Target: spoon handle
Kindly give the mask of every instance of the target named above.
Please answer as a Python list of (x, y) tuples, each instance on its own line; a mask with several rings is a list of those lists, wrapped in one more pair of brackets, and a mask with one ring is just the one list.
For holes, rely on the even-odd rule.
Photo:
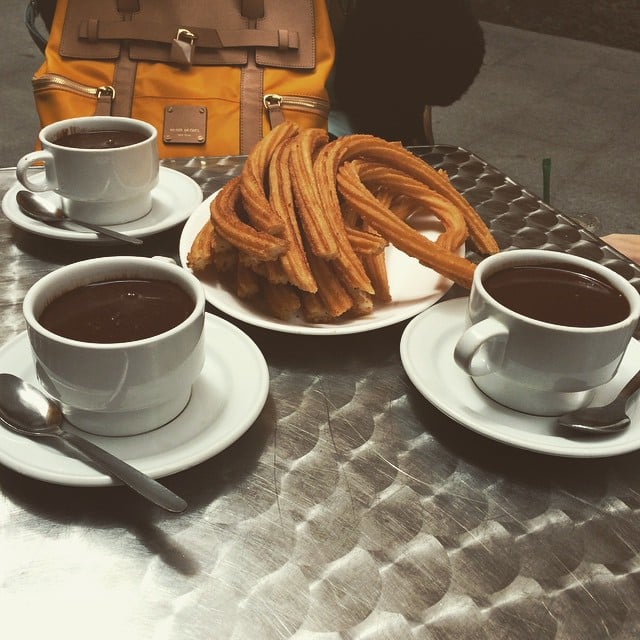
[(59, 226), (62, 222), (67, 221), (94, 231), (100, 235), (104, 235), (120, 241), (136, 245), (143, 245), (143, 240), (139, 238), (127, 235), (106, 227), (89, 222), (85, 222), (72, 219), (60, 209), (53, 206), (53, 208), (45, 208), (49, 201), (40, 202), (37, 197), (32, 192), (25, 190), (20, 190), (16, 195), (16, 200), (21, 211), (29, 217), (43, 223), (55, 226)]
[(138, 245), (143, 244), (143, 241), (139, 238), (134, 237), (123, 234), (109, 228), (98, 225), (88, 222), (68, 219), (76, 225), (82, 226), (94, 231), (99, 234), (107, 236), (117, 240), (131, 244)]
[(61, 429), (58, 434), (72, 446), (89, 457), (104, 471), (120, 480), (125, 484), (155, 504), (169, 511), (176, 512), (183, 512), (187, 505), (186, 501), (147, 475), (93, 443), (73, 433)]
[(617, 398), (626, 401), (640, 388), (640, 369), (627, 383), (620, 392)]

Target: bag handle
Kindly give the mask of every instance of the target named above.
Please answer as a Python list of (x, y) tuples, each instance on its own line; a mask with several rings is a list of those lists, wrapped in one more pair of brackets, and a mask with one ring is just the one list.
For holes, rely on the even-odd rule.
[(37, 19), (41, 14), (38, 0), (30, 0), (25, 10), (24, 22), (33, 41), (40, 51), (44, 54), (48, 39), (38, 29), (36, 22)]

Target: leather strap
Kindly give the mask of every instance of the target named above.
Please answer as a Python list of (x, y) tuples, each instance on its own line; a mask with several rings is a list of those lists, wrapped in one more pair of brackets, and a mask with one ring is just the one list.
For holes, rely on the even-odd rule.
[(117, 0), (117, 11), (121, 13), (129, 13), (138, 12), (140, 9), (140, 4), (139, 0)]
[(111, 111), (111, 115), (118, 116), (130, 117), (132, 111), (134, 90), (137, 68), (137, 62), (131, 59), (129, 55), (129, 48), (127, 43), (123, 43), (120, 56), (115, 65), (113, 81), (113, 86), (115, 90), (115, 97), (112, 104)]
[(255, 145), (262, 137), (263, 81), (263, 69), (256, 65), (254, 57), (250, 56), (246, 66), (242, 67), (241, 76), (240, 99), (240, 154), (248, 154)]
[(253, 29), (223, 30), (196, 27), (188, 25), (172, 26), (160, 23), (140, 21), (111, 21), (88, 19), (80, 23), (78, 35), (80, 39), (91, 41), (118, 40), (157, 42), (170, 44), (174, 39), (179, 28), (185, 29), (193, 33), (196, 37), (196, 46), (217, 49), (235, 47), (263, 47), (284, 50), (297, 50), (300, 44), (298, 32), (282, 29), (271, 31)]
[(267, 99), (263, 97), (263, 102), (265, 107), (267, 111), (267, 118), (272, 129), (281, 124), (286, 120), (282, 107), (281, 101), (277, 101), (271, 102), (265, 100)]
[(108, 116), (112, 115), (111, 110), (114, 98), (115, 91), (101, 91), (99, 88), (96, 103), (96, 108), (93, 115), (100, 116)]
[(242, 0), (241, 5), (241, 15), (251, 20), (256, 20), (264, 16), (264, 0)]

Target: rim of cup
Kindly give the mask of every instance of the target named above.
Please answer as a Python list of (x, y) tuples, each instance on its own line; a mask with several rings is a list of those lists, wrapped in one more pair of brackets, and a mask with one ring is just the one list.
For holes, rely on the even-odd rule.
[[(179, 332), (198, 317), (204, 315), (205, 301), (204, 290), (199, 280), (191, 273), (179, 266), (160, 259), (136, 256), (113, 256), (88, 259), (60, 267), (44, 276), (30, 287), (23, 300), (23, 314), (27, 325), (45, 337), (58, 343), (76, 347), (90, 348), (98, 350), (111, 350), (115, 348), (125, 348), (145, 347), (152, 343), (169, 337)], [(40, 313), (52, 301), (67, 292), (84, 285), (117, 278), (158, 277), (161, 273), (174, 275), (173, 282), (188, 283), (189, 290), (194, 302), (194, 308), (188, 317), (174, 327), (155, 335), (131, 341), (103, 343), (77, 340), (65, 337), (46, 329), (39, 321), (34, 310), (36, 303), (42, 299)], [(94, 275), (89, 277), (80, 277), (88, 270), (98, 264), (113, 266), (104, 272), (92, 271)], [(53, 283), (58, 286), (54, 296), (46, 296), (46, 289)], [(155, 274), (141, 272), (150, 265), (158, 270)], [(127, 274), (127, 268), (133, 272)], [(142, 265), (142, 270), (135, 269)]]
[[(499, 253), (484, 259), (479, 263), (474, 275), (473, 284), (480, 292), (504, 313), (525, 320), (534, 326), (559, 331), (574, 333), (594, 333), (607, 332), (624, 326), (630, 323), (640, 321), (640, 293), (631, 283), (618, 273), (606, 266), (583, 257), (541, 249), (517, 249)], [(625, 318), (615, 323), (599, 326), (585, 327), (557, 324), (536, 319), (518, 312), (504, 305), (493, 297), (484, 286), (484, 278), (510, 267), (515, 266), (535, 266), (549, 264), (555, 261), (558, 264), (581, 266), (599, 276), (624, 295), (629, 304), (629, 313)], [(501, 255), (499, 260), (504, 262), (494, 268), (491, 259)], [(489, 273), (485, 273), (488, 269), (492, 269)]]
[[(148, 143), (157, 139), (157, 129), (151, 124), (139, 119), (117, 116), (79, 116), (73, 118), (69, 118), (51, 123), (40, 130), (39, 136), (42, 142), (57, 149), (71, 149), (75, 152), (85, 153), (106, 152), (111, 153), (140, 146)], [(148, 136), (138, 142), (119, 147), (92, 148), (72, 147), (58, 144), (47, 136), (51, 130), (62, 132), (67, 128), (70, 133), (74, 127), (80, 130), (82, 123), (93, 124), (102, 123), (106, 125), (117, 122), (118, 126), (127, 125), (120, 130), (129, 131), (138, 131), (143, 128), (148, 132)], [(97, 131), (106, 129), (105, 125), (101, 127), (96, 126), (83, 129), (81, 131)]]

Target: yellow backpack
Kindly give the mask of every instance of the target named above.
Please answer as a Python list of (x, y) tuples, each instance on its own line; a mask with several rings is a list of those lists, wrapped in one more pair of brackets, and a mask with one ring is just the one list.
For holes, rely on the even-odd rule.
[(302, 126), (327, 128), (329, 108), (326, 83), (334, 61), (334, 43), (325, 0), (164, 0), (160, 3), (141, 0), (58, 0), (42, 64), (33, 78), (34, 97), (42, 126), (69, 117), (97, 114), (133, 117), (152, 123), (158, 130), (160, 158), (247, 154), (260, 138), (285, 118)]

